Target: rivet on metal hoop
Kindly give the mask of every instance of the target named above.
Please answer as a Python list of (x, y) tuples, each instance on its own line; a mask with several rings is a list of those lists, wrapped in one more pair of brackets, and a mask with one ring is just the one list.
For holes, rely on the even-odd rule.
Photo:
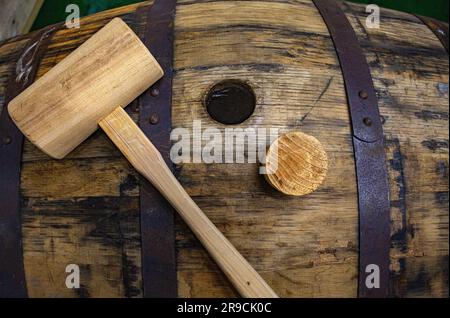
[(149, 120), (150, 124), (155, 125), (159, 122), (159, 117), (156, 113), (152, 113), (149, 118)]
[(370, 127), (372, 125), (372, 121), (369, 117), (365, 117), (363, 120), (363, 122), (365, 125)]
[(367, 91), (363, 90), (362, 89), (359, 93), (359, 97), (362, 99), (366, 99), (368, 98), (368, 94)]
[(158, 88), (151, 88), (150, 92), (151, 96), (155, 97), (159, 95), (160, 92)]
[(3, 136), (5, 137), (2, 137), (2, 143), (6, 145), (10, 144), (12, 140), (11, 137), (7, 136)]

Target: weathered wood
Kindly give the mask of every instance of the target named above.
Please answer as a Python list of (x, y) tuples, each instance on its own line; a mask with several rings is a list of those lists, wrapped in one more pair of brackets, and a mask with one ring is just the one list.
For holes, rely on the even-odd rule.
[(40, 0), (14, 1), (16, 0), (0, 0), (0, 41), (15, 36), (29, 32), (36, 17), (44, 1)]
[[(104, 134), (95, 133), (85, 143), (77, 148), (63, 161), (52, 160), (26, 140), (25, 145), (22, 181), (24, 256), (29, 296), (34, 297), (50, 297), (54, 296), (75, 297), (137, 297), (142, 295), (141, 289), (139, 215), (139, 180), (133, 168), (122, 157), (120, 153)], [(52, 40), (41, 64), (38, 75), (40, 77), (114, 17), (120, 16), (138, 32), (141, 21), (134, 15), (137, 5), (117, 9), (82, 19), (82, 29), (61, 29)], [(28, 36), (11, 39), (0, 44), (0, 82), (0, 93), (2, 93), (8, 77), (13, 71), (15, 61), (21, 49), (26, 42)], [(65, 267), (72, 263), (79, 264), (81, 271), (81, 289), (68, 289), (65, 285)], [(44, 182), (39, 174), (46, 174), (49, 178)], [(136, 120), (138, 114), (131, 109), (132, 117)], [(98, 182), (106, 181), (105, 187), (101, 187)], [(85, 149), (90, 154), (86, 157)]]
[[(226, 128), (209, 118), (203, 105), (204, 95), (217, 82), (224, 79), (241, 79), (253, 87), (257, 100), (255, 112), (241, 127), (279, 127), (281, 132), (299, 130), (315, 137), (322, 143), (329, 159), (329, 170), (323, 184), (317, 191), (302, 197), (287, 197), (270, 187), (259, 173), (257, 164), (181, 164), (177, 167), (180, 182), (199, 206), (279, 295), (290, 297), (355, 297), (357, 292), (358, 218), (354, 163), (347, 104), (339, 64), (325, 25), (311, 1), (199, 1), (183, 0), (178, 2), (175, 24), (175, 72), (173, 92), (173, 127), (191, 128), (192, 120), (201, 120), (204, 127)], [(432, 32), (412, 15), (381, 9), (381, 29), (370, 29), (365, 26), (365, 6), (345, 4), (343, 8), (356, 31), (370, 66), (384, 124), (390, 181), (392, 232), (390, 295), (395, 296), (448, 297), (448, 55)], [(138, 176), (103, 133), (97, 132), (63, 161), (53, 161), (27, 142), (25, 146), (22, 179), (25, 263), (29, 296), (141, 296), (138, 209)], [(176, 232), (179, 297), (238, 296), (222, 273), (184, 224), (178, 218)], [(145, 19), (134, 14), (138, 4), (83, 18), (80, 29), (62, 29), (54, 36), (38, 72), (40, 77), (113, 17), (120, 16), (138, 32), (144, 27)], [(0, 46), (0, 103), (7, 79), (28, 35), (2, 42)], [(82, 290), (69, 290), (64, 286), (65, 265), (78, 263), (82, 271)], [(130, 113), (137, 119), (138, 114), (131, 109)], [(43, 175), (49, 175), (49, 180), (41, 180)]]
[(178, 212), (181, 217), (195, 234), (226, 276), (243, 297), (252, 298), (279, 298), (261, 277), (208, 218), (190, 197), (176, 179), (165, 162), (161, 154), (120, 106), (99, 122), (100, 126), (140, 174), (153, 184)]

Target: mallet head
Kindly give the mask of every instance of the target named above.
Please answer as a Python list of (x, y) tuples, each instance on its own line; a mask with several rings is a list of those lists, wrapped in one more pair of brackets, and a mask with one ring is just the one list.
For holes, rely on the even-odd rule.
[(53, 158), (62, 158), (75, 148), (97, 129), (99, 121), (110, 113), (118, 106), (126, 106), (155, 82), (163, 76), (163, 70), (155, 59), (133, 31), (119, 18), (114, 18), (94, 35), (9, 103), (8, 110), (12, 119), (25, 136), (39, 148)]

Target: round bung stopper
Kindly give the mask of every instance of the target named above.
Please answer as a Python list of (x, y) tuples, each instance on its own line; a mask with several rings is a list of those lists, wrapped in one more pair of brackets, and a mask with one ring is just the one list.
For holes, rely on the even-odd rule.
[(284, 194), (298, 196), (309, 194), (317, 189), (324, 179), (327, 171), (328, 162), (326, 153), (321, 143), (314, 137), (298, 131), (287, 133), (279, 137), (272, 143), (267, 152), (265, 165), (266, 169), (265, 178), (273, 187)]

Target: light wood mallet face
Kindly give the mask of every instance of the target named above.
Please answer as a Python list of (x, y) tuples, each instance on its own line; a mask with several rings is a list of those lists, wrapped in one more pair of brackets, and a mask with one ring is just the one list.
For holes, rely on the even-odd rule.
[(115, 18), (43, 76), (10, 102), (7, 108), (12, 119), (25, 136), (39, 148), (52, 157), (61, 159), (82, 142), (98, 128), (98, 122), (113, 111), (116, 107), (127, 105), (163, 76), (163, 71), (158, 63), (134, 32), (119, 18)]

